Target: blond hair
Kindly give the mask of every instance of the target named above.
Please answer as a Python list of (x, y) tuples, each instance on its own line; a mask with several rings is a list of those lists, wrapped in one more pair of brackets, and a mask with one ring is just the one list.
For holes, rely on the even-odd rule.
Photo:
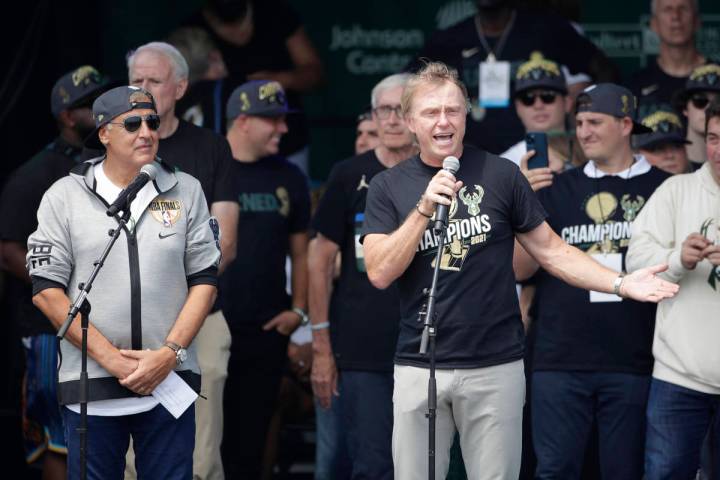
[(469, 105), (468, 93), (465, 86), (459, 79), (457, 71), (441, 62), (435, 62), (429, 61), (421, 69), (408, 80), (401, 98), (401, 105), (403, 117), (410, 113), (413, 98), (419, 87), (427, 84), (436, 85), (441, 85), (447, 82), (454, 84), (459, 88), (465, 101), (466, 112)]

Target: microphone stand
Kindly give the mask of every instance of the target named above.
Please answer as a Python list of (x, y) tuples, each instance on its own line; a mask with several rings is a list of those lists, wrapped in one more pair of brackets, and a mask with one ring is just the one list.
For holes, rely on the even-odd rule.
[(420, 311), (418, 321), (423, 321), (424, 326), (422, 334), (419, 353), (429, 357), (428, 407), (427, 415), (428, 421), (428, 480), (435, 480), (435, 458), (436, 422), (437, 392), (435, 372), (436, 352), (436, 337), (437, 333), (435, 303), (437, 292), (437, 285), (442, 255), (445, 244), (447, 227), (446, 223), (442, 223), (440, 228), (433, 228), (438, 243), (438, 247), (435, 259), (435, 264), (430, 288), (422, 291), (427, 298)]
[(117, 228), (109, 230), (108, 234), (111, 238), (105, 247), (99, 259), (93, 263), (94, 267), (87, 281), (78, 285), (80, 292), (71, 306), (65, 321), (56, 335), (59, 340), (63, 340), (70, 326), (79, 312), (81, 319), (81, 329), (82, 333), (81, 344), (81, 370), (79, 383), (80, 425), (76, 430), (80, 439), (79, 445), (80, 455), (80, 480), (86, 480), (87, 476), (87, 408), (88, 396), (87, 349), (87, 334), (89, 326), (89, 317), (91, 306), (87, 298), (92, 288), (94, 280), (103, 266), (108, 255), (130, 217), (130, 210), (129, 205), (131, 201), (130, 198), (121, 218), (119, 219)]

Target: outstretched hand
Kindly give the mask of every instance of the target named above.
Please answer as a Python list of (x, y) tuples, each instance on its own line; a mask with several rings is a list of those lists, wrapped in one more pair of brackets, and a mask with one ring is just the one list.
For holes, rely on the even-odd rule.
[(637, 270), (625, 276), (620, 288), (620, 296), (633, 299), (639, 301), (657, 303), (664, 299), (673, 297), (679, 290), (679, 285), (663, 280), (655, 275), (668, 269), (668, 265), (664, 264), (660, 264)]

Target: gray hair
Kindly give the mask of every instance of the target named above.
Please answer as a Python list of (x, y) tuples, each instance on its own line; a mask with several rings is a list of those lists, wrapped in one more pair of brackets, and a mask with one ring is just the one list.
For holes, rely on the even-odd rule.
[(178, 49), (166, 42), (150, 42), (139, 47), (135, 50), (130, 52), (127, 57), (127, 66), (129, 76), (138, 54), (145, 52), (152, 52), (164, 56), (170, 63), (176, 80), (188, 79), (189, 73), (188, 63)]
[(391, 88), (402, 87), (404, 88), (412, 76), (410, 73), (400, 73), (398, 74), (394, 74), (386, 77), (376, 84), (371, 93), (371, 106), (373, 109), (377, 107), (378, 97), (380, 93)]
[[(657, 11), (657, 6), (658, 0), (651, 0), (650, 3), (650, 11), (653, 16), (656, 15)], [(698, 0), (690, 0), (691, 8), (692, 6), (694, 14), (699, 14), (699, 7)]]

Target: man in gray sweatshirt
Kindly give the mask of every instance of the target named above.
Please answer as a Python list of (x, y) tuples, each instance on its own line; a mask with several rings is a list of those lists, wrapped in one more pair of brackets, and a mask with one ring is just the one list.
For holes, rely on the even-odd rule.
[[(154, 181), (145, 184), (131, 204), (128, 221), (87, 298), (92, 305), (88, 335), (88, 452), (88, 478), (122, 478), (129, 439), (132, 435), (136, 453), (136, 468), (140, 477), (171, 479), (191, 478), (194, 441), (194, 410), (189, 408), (173, 416), (153, 394), (161, 383), (179, 397), (184, 383), (199, 392), (200, 374), (192, 342), (215, 298), (219, 247), (217, 221), (210, 217), (200, 182), (182, 172), (174, 172), (156, 158), (160, 121), (152, 94), (138, 87), (117, 87), (100, 96), (92, 106), (96, 129), (86, 141), (86, 147), (104, 147), (105, 155), (79, 165), (47, 191), (38, 210), (38, 230), (28, 238), (28, 269), (33, 282), (33, 302), (58, 328), (64, 320), (78, 283), (86, 280), (108, 239), (108, 229), (118, 228), (120, 216), (108, 217), (105, 211), (145, 165), (153, 165), (157, 173)], [(62, 359), (58, 389), (64, 417), (68, 444), (68, 474), (73, 479), (79, 475), (79, 439), (75, 428), (79, 424), (80, 326), (76, 318), (61, 346)], [(169, 386), (172, 379), (181, 380), (173, 387)]]

